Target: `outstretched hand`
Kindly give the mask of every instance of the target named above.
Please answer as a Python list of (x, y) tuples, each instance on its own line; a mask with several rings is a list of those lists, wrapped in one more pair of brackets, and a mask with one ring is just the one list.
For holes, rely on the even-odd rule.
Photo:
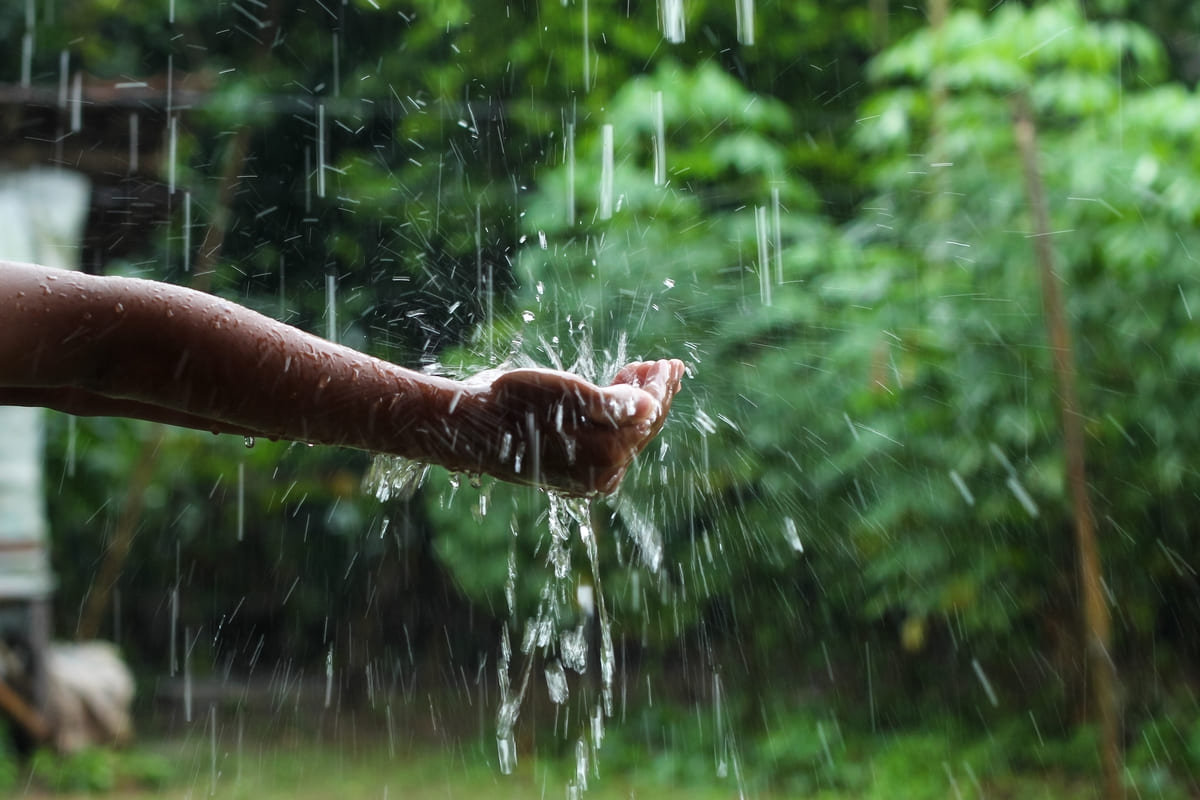
[(684, 372), (684, 364), (676, 359), (630, 363), (620, 370), (611, 385), (602, 388), (570, 373), (539, 369), (518, 369), (496, 377), (483, 397), (489, 423), (497, 423), (501, 439), (495, 462), (484, 471), (507, 480), (544, 486), (573, 494), (609, 493), (615, 490), (635, 456), (644, 449), (662, 427)]

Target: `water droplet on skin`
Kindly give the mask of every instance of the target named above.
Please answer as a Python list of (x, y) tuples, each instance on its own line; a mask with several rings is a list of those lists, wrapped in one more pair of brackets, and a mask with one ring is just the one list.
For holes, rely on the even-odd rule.
[(255, 444), (255, 437), (251, 436), (244, 436), (244, 444), (246, 448), (253, 448)]
[(125, 309), (122, 303), (117, 302), (114, 307), (114, 311), (118, 314), (122, 314)]

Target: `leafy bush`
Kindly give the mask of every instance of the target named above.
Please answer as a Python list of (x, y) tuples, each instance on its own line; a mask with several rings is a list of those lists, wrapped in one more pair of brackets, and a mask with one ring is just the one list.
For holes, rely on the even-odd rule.
[(54, 792), (65, 793), (81, 792), (102, 793), (121, 787), (146, 790), (160, 790), (169, 785), (176, 775), (175, 765), (164, 755), (135, 749), (120, 751), (97, 747), (91, 747), (72, 754), (58, 754), (49, 750), (38, 750), (32, 759), (31, 770), (34, 780)]
[(40, 750), (33, 756), (32, 769), (34, 778), (56, 792), (106, 792), (115, 788), (117, 775), (115, 755), (110, 751), (99, 748), (88, 748), (75, 753), (61, 756), (47, 750)]

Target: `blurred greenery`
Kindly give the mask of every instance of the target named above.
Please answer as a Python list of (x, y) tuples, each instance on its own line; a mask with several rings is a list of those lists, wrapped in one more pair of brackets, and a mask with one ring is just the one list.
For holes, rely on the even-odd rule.
[[(191, 243), (227, 213), (228, 226), (210, 289), (305, 328), (325, 332), (326, 276), (336, 278), (338, 339), (403, 364), (457, 373), (500, 364), (566, 366), (603, 382), (627, 359), (681, 356), (690, 372), (661, 440), (642, 456), (618, 496), (592, 504), (601, 567), (594, 573), (577, 541), (568, 577), (551, 578), (545, 502), (536, 491), (489, 482), (477, 489), (435, 471), (415, 495), (379, 501), (360, 490), (367, 455), (166, 432), (109, 628), (147, 674), (171, 673), (173, 592), (193, 671), (221, 676), (332, 666), (340, 692), (375, 707), (417, 677), (454, 685), (493, 680), (501, 628), (519, 644), (546, 597), (600, 580), (622, 668), (667, 696), (613, 733), (604, 757), (633, 764), (665, 740), (662, 775), (708, 774), (719, 750), (781, 791), (870, 797), (901, 784), (916, 798), (1036, 769), (1072, 781), (1095, 771), (1058, 407), (1031, 239), (1033, 228), (1013, 130), (1014, 97), (1027, 95), (1034, 111), (1053, 227), (1052, 246), (1076, 346), (1088, 461), (1125, 706), (1129, 781), (1169, 796), (1194, 790), (1200, 754), (1194, 693), (1197, 646), (1197, 483), (1200, 272), (1197, 38), (1181, 32), (1198, 11), (1184, 3), (958, 3), (940, 26), (920, 7), (881, 3), (758, 2), (754, 46), (739, 44), (736, 3), (687, 2), (685, 42), (661, 38), (657, 4), (402, 2), (215, 4), (175, 0), (173, 23), (160, 6), (64, 1), (35, 27), (34, 82), (56, 86), (59, 55), (105, 80), (171, 75), (202, 93), (183, 114), (175, 166), (195, 205)], [(134, 422), (53, 418), (47, 468), (61, 633), (71, 634), (124, 504), (126, 481), (153, 431)], [(181, 221), (176, 205), (150, 250), (106, 267), (184, 283)], [(727, 687), (726, 734), (682, 748), (721, 700), (714, 675)], [(24, 32), (23, 7), (0, 8), (0, 35), (12, 42)], [(563, 646), (552, 638), (521, 656), (551, 662)], [(2, 75), (19, 75), (20, 46), (0, 54)], [(556, 608), (565, 630), (587, 615), (568, 603)], [(324, 197), (316, 174), (320, 144), (327, 148)], [(243, 127), (250, 139), (243, 161), (232, 144)], [(820, 702), (784, 702), (803, 690)]]
[(57, 754), (48, 750), (37, 750), (29, 764), (28, 782), (58, 794), (127, 792), (161, 791), (181, 777), (172, 762), (166, 755), (148, 750), (131, 750), (119, 751), (93, 747), (68, 754)]

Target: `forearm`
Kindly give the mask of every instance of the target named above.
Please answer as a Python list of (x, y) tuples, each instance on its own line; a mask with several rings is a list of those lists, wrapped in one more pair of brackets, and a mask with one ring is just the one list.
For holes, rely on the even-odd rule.
[(80, 414), (118, 413), (205, 429), (378, 450), (427, 459), (445, 448), (444, 434), (436, 423), (453, 399), (456, 383), (404, 369), (321, 339), (221, 299), (171, 285), (124, 278), (101, 278), (22, 265), (2, 264), (0, 291), (12, 312), (0, 331), (0, 401), (45, 405)]
[(685, 368), (680, 361), (635, 362), (620, 369), (612, 386), (602, 388), (571, 374), (546, 370), (517, 370), (500, 375), (491, 384), (459, 382), (417, 373), (329, 342), (219, 298), (171, 285), (128, 278), (101, 278), (35, 266), (0, 263), (0, 403), (45, 406), (76, 414), (128, 416), (217, 432), (345, 446), (399, 455), (461, 471), (485, 472), (507, 480), (549, 486), (576, 493), (614, 490), (631, 460), (659, 431)]

